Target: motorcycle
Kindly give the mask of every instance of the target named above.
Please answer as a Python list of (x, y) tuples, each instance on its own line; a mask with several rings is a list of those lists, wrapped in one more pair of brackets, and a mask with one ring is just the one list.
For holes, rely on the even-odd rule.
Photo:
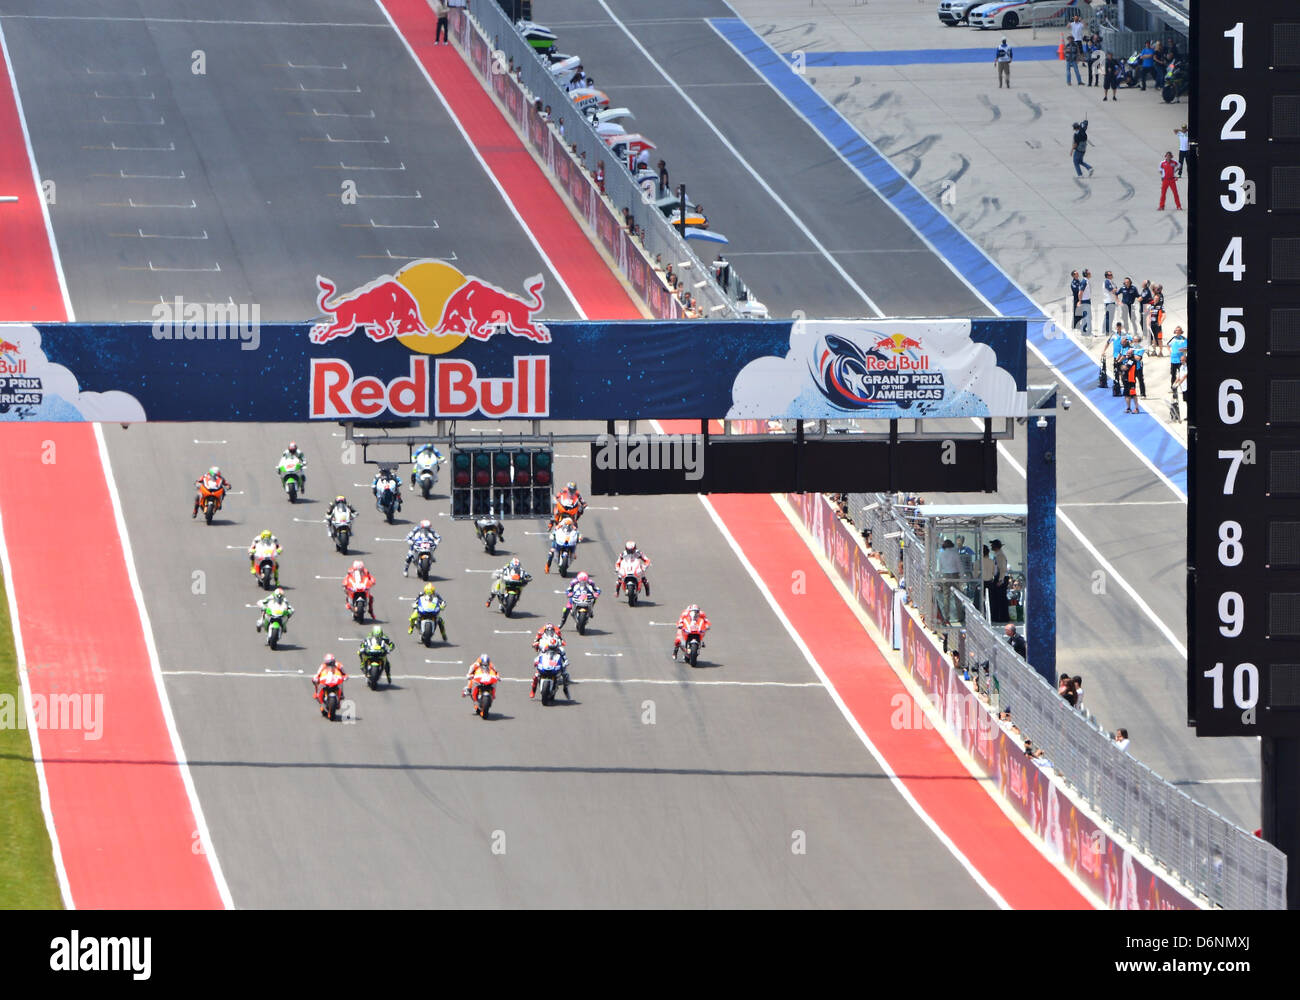
[(497, 542), (502, 525), (498, 518), (494, 516), (485, 516), (477, 519), (475, 525), (477, 537), (483, 542), (485, 550), (489, 555), (495, 554)]
[(380, 679), (384, 674), (387, 664), (387, 654), (379, 651), (365, 651), (363, 655), (362, 667), (368, 686), (371, 690), (376, 690)]
[(503, 592), (498, 596), (502, 612), (506, 617), (510, 617), (520, 597), (522, 589), (531, 579), (526, 576), (508, 577), (503, 576), (501, 580)]
[(426, 647), (432, 647), (435, 630), (439, 630), (439, 623), (440, 613), (431, 606), (426, 608), (422, 599), (418, 612), (418, 618), (417, 622), (419, 639)]
[(488, 715), (494, 701), (496, 687), (499, 677), (492, 675), (477, 677), (474, 682), (477, 686), (477, 690), (473, 692), (475, 696), (475, 711), (484, 721), (488, 720)]
[(377, 499), (377, 509), (385, 515), (386, 522), (390, 524), (394, 522), (394, 514), (400, 503), (399, 488), (395, 485), (384, 485)]
[(539, 676), (538, 685), (538, 693), (543, 705), (550, 706), (554, 702), (558, 687), (563, 686), (567, 697), (568, 678), (563, 666), (563, 660), (557, 651), (549, 650), (539, 656), (534, 666)]
[(336, 721), (342, 698), (342, 680), (322, 682), (324, 691), (320, 700), (322, 714), (331, 722)]
[(334, 543), (338, 552), (346, 555), (350, 542), (351, 530), (350, 526), (354, 517), (350, 511), (346, 511), (336, 512), (331, 515), (330, 527)]
[(581, 501), (576, 501), (570, 505), (566, 505), (557, 497), (555, 503), (556, 505), (548, 528), (553, 529), (557, 526), (567, 517), (571, 518), (576, 526), (578, 524), (585, 506)]
[(290, 457), (281, 462), (279, 469), (283, 489), (288, 494), (290, 503), (295, 503), (302, 489), (302, 481), (301, 460), (295, 457)]
[(562, 578), (567, 577), (571, 562), (576, 554), (578, 535), (576, 528), (566, 531), (561, 527), (557, 527), (552, 534), (555, 555), (559, 565), (559, 571)]
[(206, 524), (211, 525), (215, 512), (221, 509), (226, 489), (224, 485), (213, 487), (214, 481), (205, 476), (199, 481), (200, 502)]
[(590, 592), (574, 596), (572, 600), (572, 610), (577, 630), (580, 635), (585, 635), (587, 625), (594, 607), (595, 597)]
[(286, 619), (286, 609), (272, 610), (268, 607), (264, 612), (266, 622), (264, 626), (266, 633), (266, 643), (272, 650), (276, 650), (284, 630)]
[(416, 555), (417, 572), (420, 579), (427, 582), (430, 578), (432, 561), (436, 560), (434, 554), (435, 546), (431, 539), (421, 539), (416, 542), (414, 547)]
[(427, 452), (423, 452), (416, 457), (413, 472), (414, 483), (419, 486), (424, 499), (430, 499), (433, 489), (436, 484), (439, 466), (443, 460)]
[(1189, 75), (1181, 59), (1170, 64), (1167, 69), (1162, 90), (1162, 98), (1165, 103), (1173, 103), (1190, 89)]
[(269, 556), (261, 556), (258, 563), (258, 582), (260, 587), (264, 590), (269, 591), (273, 589), (273, 582), (275, 574), (275, 563), (274, 558)]
[(642, 583), (643, 563), (638, 559), (627, 560), (620, 558), (618, 571), (629, 607), (636, 607)]
[(703, 645), (701, 632), (692, 632), (687, 634), (685, 646), (685, 654), (686, 662), (692, 667), (696, 667), (700, 647)]

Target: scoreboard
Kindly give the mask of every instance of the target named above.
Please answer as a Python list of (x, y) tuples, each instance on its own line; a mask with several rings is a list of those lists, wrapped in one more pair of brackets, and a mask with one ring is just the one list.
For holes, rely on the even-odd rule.
[(1189, 341), (1188, 720), (1200, 736), (1300, 737), (1300, 1), (1288, 0), (1199, 0), (1191, 19), (1193, 72), (1190, 124), (1193, 156), (1189, 164)]

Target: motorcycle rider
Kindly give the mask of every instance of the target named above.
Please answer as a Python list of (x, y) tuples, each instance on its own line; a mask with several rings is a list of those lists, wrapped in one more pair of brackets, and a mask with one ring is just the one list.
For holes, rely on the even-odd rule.
[(382, 467), (372, 482), (372, 491), (377, 503), (377, 508), (381, 510), (379, 499), (384, 489), (388, 488), (393, 491), (395, 498), (395, 506), (397, 511), (402, 510), (402, 500), (400, 492), (400, 479), (396, 476), (391, 468)]
[(615, 564), (616, 584), (615, 594), (618, 595), (623, 584), (625, 574), (622, 567), (625, 560), (639, 560), (641, 564), (641, 579), (646, 595), (650, 596), (650, 586), (648, 578), (645, 572), (651, 564), (649, 559), (638, 547), (634, 541), (628, 540), (625, 544), (624, 552), (619, 557)]
[(257, 602), (262, 611), (257, 620), (256, 630), (260, 633), (264, 627), (270, 623), (272, 616), (270, 612), (275, 612), (279, 615), (283, 632), (287, 633), (287, 625), (294, 612), (293, 608), (287, 601), (283, 589), (277, 588), (272, 595), (262, 599)]
[(410, 479), (410, 485), (414, 488), (417, 482), (417, 474), (420, 467), (419, 459), (423, 455), (432, 455), (435, 466), (443, 460), (441, 453), (432, 442), (423, 445), (412, 454), (412, 469)]
[(559, 680), (561, 684), (566, 698), (569, 698), (569, 678), (567, 658), (559, 646), (539, 652), (534, 661), (534, 672), (530, 692), (530, 699), (535, 698), (537, 685), (540, 679), (540, 666), (544, 660), (553, 655), (558, 656), (560, 663), (560, 673)]
[(321, 713), (325, 714), (324, 700), (325, 688), (337, 684), (340, 701), (343, 697), (342, 683), (348, 676), (332, 654), (327, 654), (313, 679), (313, 683), (315, 690), (314, 698), (321, 706)]
[(214, 466), (209, 469), (207, 473), (195, 481), (196, 494), (192, 517), (196, 519), (202, 500), (202, 489), (206, 488), (211, 492), (221, 492), (221, 497), (218, 503), (218, 509), (224, 499), (224, 495), (231, 490), (231, 484), (221, 473), (219, 467)]
[(585, 510), (587, 505), (578, 490), (575, 482), (569, 481), (563, 490), (555, 498), (555, 509), (551, 519), (550, 527), (553, 528), (565, 516), (572, 516), (576, 522)]
[(279, 587), (278, 572), (278, 557), (282, 550), (280, 543), (270, 530), (263, 530), (259, 535), (255, 537), (248, 550), (250, 562), (250, 574), (257, 575), (257, 564), (264, 558), (271, 557), (273, 565), (273, 577), (275, 585)]
[(548, 623), (538, 630), (532, 645), (533, 649), (540, 652), (544, 642), (549, 647), (553, 646), (557, 648), (564, 654), (566, 646), (565, 642), (560, 631), (554, 623)]
[(367, 595), (370, 616), (374, 618), (373, 595), (372, 590), (375, 583), (374, 577), (366, 568), (362, 560), (356, 560), (352, 565), (351, 569), (345, 577), (342, 585), (345, 592), (346, 600), (345, 607), (351, 612), (353, 598), (358, 591), (365, 591)]
[(562, 540), (567, 544), (571, 542), (576, 543), (580, 537), (577, 533), (575, 523), (571, 517), (565, 516), (558, 525), (551, 530), (551, 544), (544, 573), (549, 574), (552, 563), (557, 553), (557, 546)]
[[(409, 576), (409, 567), (415, 556), (415, 547), (418, 542), (425, 540), (429, 541), (435, 549), (441, 542), (439, 533), (432, 529), (430, 520), (424, 519), (407, 534), (406, 539), (408, 550), (402, 576)], [(436, 553), (431, 553), (432, 558), (436, 562)]]
[(341, 517), (346, 513), (350, 521), (357, 516), (357, 511), (346, 499), (343, 495), (337, 495), (327, 511), (324, 518), (330, 534), (331, 540), (335, 539), (336, 535), (335, 516)]
[(569, 584), (566, 593), (566, 605), (562, 614), (559, 627), (563, 628), (572, 609), (574, 599), (585, 594), (590, 594), (594, 600), (590, 611), (591, 617), (594, 617), (595, 599), (599, 597), (601, 591), (590, 579), (586, 572), (580, 572), (573, 582)]
[(500, 569), (493, 571), (493, 585), (484, 607), (490, 608), (493, 598), (502, 598), (505, 592), (504, 578), (518, 575), (524, 583), (531, 581), (531, 575), (523, 570), (520, 560), (516, 557)]
[(485, 528), (484, 522), (490, 522), (486, 526), (495, 528), (499, 540), (504, 540), (504, 523), (495, 511), (489, 510), (489, 514), (478, 516), (475, 520), (476, 535), (481, 541)]
[(696, 604), (692, 604), (683, 611), (677, 624), (677, 630), (672, 652), (672, 658), (676, 660), (680, 648), (686, 641), (688, 636), (693, 633), (698, 633), (701, 637), (701, 646), (703, 646), (703, 636), (711, 626), (707, 617)]
[(396, 649), (395, 644), (384, 632), (383, 627), (377, 624), (372, 627), (370, 634), (363, 639), (358, 650), (358, 657), (363, 673), (367, 654), (383, 654), (384, 670), (386, 681), (391, 684), (391, 678), (390, 665), (387, 654)]
[(467, 683), (462, 692), (462, 697), (468, 696), (477, 701), (479, 682), (479, 677), (490, 677), (500, 679), (499, 673), (488, 655), (484, 652), (472, 664), (466, 676)]
[(446, 600), (437, 594), (435, 586), (431, 583), (426, 583), (421, 594), (414, 602), (411, 614), (408, 620), (408, 634), (412, 633), (419, 619), (421, 611), (432, 611), (438, 615), (437, 622), (444, 642), (448, 641), (443, 612), (446, 606)]
[(305, 454), (294, 441), (290, 441), (287, 447), (280, 457), (277, 469), (283, 485), (283, 481), (285, 472), (284, 468), (285, 464), (289, 459), (296, 458), (299, 463), (298, 471), (299, 475), (299, 494), (305, 494), (306, 481), (305, 470), (307, 464)]

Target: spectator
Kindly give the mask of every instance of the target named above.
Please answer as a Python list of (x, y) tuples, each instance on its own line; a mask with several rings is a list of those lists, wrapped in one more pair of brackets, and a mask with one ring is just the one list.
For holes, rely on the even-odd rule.
[(1147, 79), (1150, 75), (1158, 86), (1160, 80), (1155, 76), (1154, 59), (1155, 52), (1149, 41), (1139, 53), (1139, 82), (1142, 90), (1145, 91)]
[(974, 604), (978, 604), (979, 598), (979, 585), (976, 581), (975, 554), (974, 550), (967, 544), (964, 536), (957, 536), (956, 545), (961, 565), (961, 572), (964, 582), (963, 588), (968, 599)]
[(1123, 752), (1127, 752), (1130, 742), (1128, 731), (1124, 728), (1118, 728), (1114, 735), (1114, 740), (1118, 748)]
[(1069, 25), (1069, 30), (1073, 41), (1078, 45), (1082, 44), (1084, 37), (1085, 27), (1082, 21), (1081, 15), (1075, 14)]
[(1140, 310), (1140, 325), (1137, 330), (1136, 336), (1144, 336), (1149, 329), (1148, 313), (1149, 307), (1153, 299), (1153, 294), (1150, 279), (1143, 281), (1139, 296)]
[(1142, 399), (1146, 398), (1145, 382), (1144, 377), (1144, 364), (1146, 349), (1145, 345), (1139, 340), (1132, 345), (1131, 349), (1133, 353), (1135, 365), (1135, 376), (1139, 394)]
[(1174, 131), (1178, 139), (1179, 147), (1179, 152), (1177, 174), (1177, 178), (1182, 179), (1185, 163), (1188, 158), (1189, 150), (1189, 138), (1188, 125), (1185, 123), (1181, 128)]
[(996, 565), (990, 554), (990, 545), (982, 545), (982, 556), (980, 562), (980, 576), (983, 589), (989, 609), (989, 614), (991, 615), (992, 600), (991, 595), (993, 586), (996, 576)]
[(433, 0), (433, 6), (437, 19), (436, 23), (435, 44), (448, 44), (448, 5), (446, 0)]
[(1169, 62), (1169, 58), (1160, 41), (1155, 41), (1153, 48), (1153, 78), (1158, 92), (1162, 89)]
[[(1117, 381), (1121, 379), (1120, 368), (1120, 360), (1128, 343), (1128, 339), (1124, 336), (1123, 325), (1117, 322), (1108, 343), (1112, 363), (1111, 372), (1111, 377)], [(1104, 371), (1105, 350), (1103, 356), (1102, 366)]]
[(1179, 395), (1181, 396), (1183, 404), (1187, 405), (1187, 396), (1189, 381), (1189, 370), (1186, 364), (1186, 354), (1185, 357), (1185, 362), (1179, 376), (1174, 385), (1174, 391), (1175, 395), (1174, 402), (1177, 403)]
[(677, 279), (673, 271), (673, 267), (671, 263), (669, 263), (666, 268), (664, 276), (665, 283), (671, 288), (675, 289), (677, 286)]
[(1086, 42), (1085, 52), (1088, 68), (1088, 86), (1093, 87), (1101, 83), (1104, 73), (1104, 61), (1105, 53), (1101, 46), (1101, 40), (1099, 36), (1094, 36)]
[(1009, 569), (1007, 557), (1002, 550), (1002, 543), (997, 538), (989, 542), (995, 567), (995, 575), (990, 592), (990, 621), (995, 624), (1001, 624), (1009, 621), (1008, 598)]
[(664, 197), (670, 189), (669, 182), (669, 173), (667, 169), (665, 161), (661, 159), (657, 162), (658, 182), (658, 197)]
[(1124, 63), (1107, 53), (1104, 72), (1103, 93), (1103, 101), (1107, 101), (1107, 91), (1110, 92), (1111, 99), (1117, 102), (1119, 88), (1124, 78)]
[(549, 122), (552, 114), (551, 107), (548, 103), (544, 108), (541, 115), (544, 122)]
[(1176, 326), (1169, 345), (1170, 373), (1170, 388), (1172, 393), (1177, 382), (1187, 349), (1187, 340), (1181, 326)]
[(1073, 270), (1071, 274), (1070, 288), (1072, 300), (1072, 328), (1077, 328), (1081, 317), (1080, 307), (1079, 309), (1080, 292), (1082, 288), (1082, 280), (1077, 270)]
[(1003, 85), (1004, 80), (1008, 90), (1010, 87), (1010, 69), (1013, 56), (1013, 51), (1004, 37), (995, 52), (994, 62), (997, 69), (999, 90)]
[(1075, 707), (1077, 703), (1077, 692), (1075, 691), (1072, 678), (1067, 674), (1061, 674), (1058, 683), (1058, 693), (1071, 707)]
[(1162, 182), (1158, 210), (1164, 210), (1167, 192), (1172, 191), (1177, 211), (1182, 208), (1176, 182), (1177, 176), (1177, 165), (1174, 161), (1172, 152), (1167, 151), (1164, 158), (1160, 164), (1160, 174)]
[(1076, 80), (1082, 87), (1082, 79), (1078, 64), (1083, 57), (1081, 49), (1081, 42), (1071, 39), (1065, 46), (1066, 79), (1067, 85), (1071, 85), (1070, 74), (1072, 69)]
[(603, 160), (598, 162), (594, 175), (595, 181), (601, 193), (605, 193), (605, 170)]
[(1111, 332), (1112, 322), (1116, 305), (1116, 294), (1118, 288), (1113, 279), (1113, 271), (1107, 270), (1104, 275), (1103, 292), (1104, 314), (1104, 334), (1108, 337)]
[(958, 620), (955, 592), (961, 572), (960, 556), (951, 539), (944, 539), (938, 553), (938, 573), (942, 580), (941, 601), (939, 609), (946, 623)]
[(1084, 703), (1083, 682), (1081, 675), (1075, 675), (1072, 679), (1076, 696), (1076, 707), (1082, 708)]
[(1018, 656), (1026, 658), (1026, 643), (1024, 637), (1017, 633), (1015, 624), (1008, 622), (1005, 627), (1004, 632), (1008, 643)]
[(716, 279), (724, 292), (729, 291), (729, 285), (731, 273), (729, 262), (719, 254), (715, 258), (713, 264), (713, 268)]
[(1093, 169), (1084, 159), (1088, 142), (1087, 131), (1088, 124), (1086, 120), (1073, 125), (1074, 133), (1071, 151), (1076, 172), (1076, 176), (1082, 176), (1082, 168), (1087, 167), (1089, 178), (1093, 173)]
[(1079, 295), (1079, 304), (1082, 315), (1081, 332), (1084, 336), (1091, 337), (1091, 271), (1085, 268), (1082, 273), (1082, 285)]
[(1135, 321), (1133, 307), (1139, 296), (1138, 290), (1133, 284), (1131, 277), (1126, 277), (1118, 292), (1118, 297), (1130, 329), (1138, 328), (1138, 323)]

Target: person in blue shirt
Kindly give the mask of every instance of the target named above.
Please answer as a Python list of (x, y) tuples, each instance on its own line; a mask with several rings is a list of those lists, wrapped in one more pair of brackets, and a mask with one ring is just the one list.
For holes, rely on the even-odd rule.
[(1141, 398), (1146, 399), (1146, 394), (1144, 376), (1144, 358), (1147, 348), (1139, 339), (1133, 344), (1131, 348), (1136, 365), (1136, 376), (1138, 387), (1138, 391)]
[(1119, 379), (1119, 360), (1127, 347), (1128, 342), (1123, 332), (1122, 324), (1116, 323), (1115, 330), (1110, 339), (1109, 343), (1112, 361), (1112, 377)]
[(1170, 381), (1171, 391), (1175, 387), (1179, 373), (1183, 364), (1187, 351), (1188, 343), (1182, 327), (1178, 326), (1174, 331), (1169, 346), (1170, 370)]
[(1154, 60), (1155, 52), (1149, 41), (1139, 53), (1139, 80), (1142, 91), (1146, 90), (1146, 80), (1149, 74), (1152, 78), (1154, 83), (1158, 85), (1160, 81), (1156, 76)]

